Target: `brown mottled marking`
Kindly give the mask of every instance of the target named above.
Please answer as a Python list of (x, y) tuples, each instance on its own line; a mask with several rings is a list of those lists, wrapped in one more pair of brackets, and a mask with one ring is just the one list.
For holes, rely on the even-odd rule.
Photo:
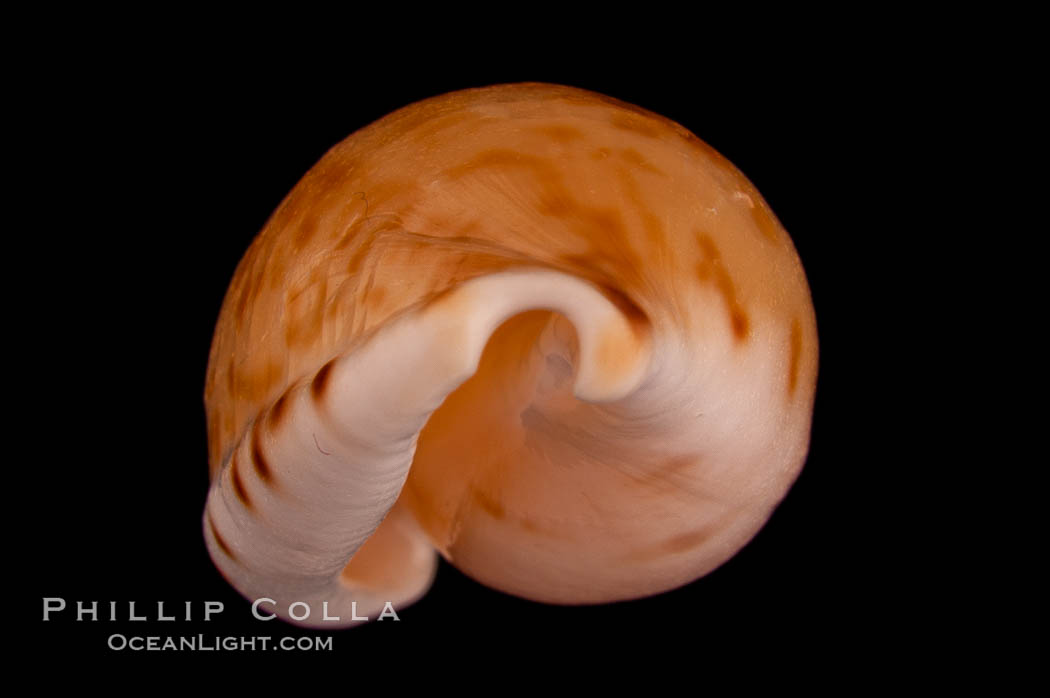
[(573, 212), (576, 205), (574, 200), (567, 193), (564, 189), (559, 189), (551, 187), (547, 192), (542, 195), (537, 205), (537, 209), (540, 213), (561, 219), (568, 218)]
[(533, 128), (535, 132), (561, 143), (567, 143), (583, 139), (585, 134), (577, 128), (572, 126), (561, 124), (551, 124)]
[(771, 242), (779, 242), (782, 226), (757, 189), (732, 163), (711, 146), (698, 138), (693, 134), (683, 129), (680, 135), (701, 152), (724, 172), (728, 173), (736, 181), (743, 192), (750, 198), (754, 205), (749, 210), (762, 236)]
[(261, 434), (260, 423), (256, 422), (252, 435), (251, 452), (253, 464), (256, 471), (261, 480), (268, 483), (272, 481), (272, 471), (263, 453), (261, 441)]
[(681, 553), (695, 548), (702, 544), (711, 537), (712, 533), (711, 527), (706, 527), (701, 529), (686, 533), (677, 535), (665, 541), (662, 545), (663, 549), (670, 553)]
[(617, 307), (620, 312), (630, 323), (636, 334), (648, 329), (650, 322), (645, 312), (625, 294), (614, 286), (598, 282), (599, 289), (606, 298)]
[(316, 274), (311, 280), (291, 293), (286, 302), (288, 320), (285, 329), (285, 340), (289, 348), (313, 345), (322, 333), (324, 309), (327, 293), (327, 278)]
[(235, 317), (240, 328), (246, 316), (246, 312), (248, 304), (251, 299), (251, 288), (247, 282), (241, 283), (236, 295), (237, 300), (235, 308)]
[(211, 514), (209, 510), (207, 517), (207, 521), (216, 543), (223, 553), (232, 560), (236, 561), (237, 558), (221, 536), (217, 529)]
[(645, 202), (638, 184), (633, 175), (625, 169), (621, 169), (619, 175), (624, 184), (627, 195), (642, 220), (648, 242), (653, 250), (665, 252), (667, 247), (663, 223), (661, 219)]
[(247, 493), (242, 480), (239, 469), (239, 461), (236, 450), (230, 464), (231, 480), (234, 492), (237, 497), (248, 510), (252, 509), (253, 505)]
[(317, 214), (311, 214), (305, 218), (294, 232), (292, 240), (293, 250), (299, 251), (306, 247), (314, 237), (318, 231), (319, 227), (319, 220)]
[(272, 356), (264, 363), (246, 363), (237, 371), (235, 389), (240, 396), (249, 400), (262, 400), (272, 388), (283, 380), (285, 367), (281, 357)]
[(658, 175), (667, 176), (665, 172), (654, 165), (633, 148), (628, 148), (623, 150), (621, 154), (626, 161), (635, 168), (647, 171)]
[(457, 284), (450, 284), (444, 288), (433, 292), (428, 295), (423, 302), (426, 308), (432, 308), (440, 304), (453, 294), (453, 293), (457, 288)]
[(756, 204), (751, 210), (752, 216), (763, 236), (772, 242), (778, 241), (778, 232), (780, 225), (775, 216), (761, 197), (755, 190), (751, 195)]
[(454, 252), (450, 258), (445, 285), (430, 292), (421, 299), (421, 304), (425, 307), (432, 308), (446, 303), (462, 283), (482, 275), (503, 271), (521, 264), (516, 260), (494, 254), (484, 253), (469, 254), (461, 252)]
[(612, 247), (604, 248), (592, 245), (590, 253), (560, 255), (559, 260), (562, 268), (597, 285), (620, 310), (627, 313), (632, 323), (637, 324), (642, 321), (648, 322), (648, 318), (638, 305), (631, 301), (629, 296), (617, 287), (617, 279), (621, 280), (619, 285), (637, 293), (644, 292), (645, 279), (642, 274), (640, 264), (634, 265), (638, 257), (630, 250), (622, 250), (619, 255)]
[(472, 488), (471, 492), (475, 500), (481, 508), (494, 518), (499, 519), (503, 519), (506, 513), (502, 504), (480, 489)]
[(353, 164), (346, 163), (342, 166), (334, 166), (334, 164), (329, 162), (323, 162), (317, 167), (307, 173), (306, 177), (310, 178), (311, 184), (315, 185), (317, 190), (322, 191), (330, 191), (339, 187), (345, 182), (348, 171), (353, 172)]
[(746, 340), (749, 330), (749, 321), (748, 317), (744, 312), (740, 310), (739, 306), (736, 306), (731, 309), (731, 320), (734, 334), (738, 341)]
[(661, 129), (647, 118), (640, 114), (618, 112), (612, 115), (610, 122), (614, 127), (618, 129), (635, 133), (646, 137), (655, 138), (659, 138), (661, 133)]
[(620, 210), (615, 208), (580, 207), (571, 221), (573, 230), (580, 238), (587, 241), (591, 248), (587, 254), (575, 256), (584, 258), (583, 267), (592, 267), (609, 274), (627, 289), (636, 291), (645, 284), (643, 268), (645, 268), (638, 253), (630, 246), (627, 229)]
[(459, 179), (468, 174), (481, 169), (526, 169), (531, 171), (542, 180), (557, 180), (561, 179), (561, 173), (558, 169), (550, 160), (518, 150), (507, 148), (492, 148), (481, 152), (468, 161), (445, 170), (444, 175), (451, 180)]
[[(372, 234), (363, 240), (350, 258), (347, 268), (348, 275), (354, 275), (358, 273), (365, 259), (372, 250), (371, 243), (375, 236)], [(348, 233), (347, 239), (350, 238)]]
[(738, 342), (746, 339), (749, 332), (749, 319), (741, 304), (736, 296), (736, 289), (731, 277), (722, 260), (719, 250), (709, 235), (702, 232), (698, 234), (698, 242), (704, 257), (698, 265), (697, 272), (700, 279), (713, 281), (726, 302), (734, 335)]
[(459, 227), (456, 231), (457, 235), (461, 237), (471, 237), (476, 235), (485, 229), (480, 219), (474, 219)]
[(368, 220), (381, 216), (390, 211), (384, 206), (389, 205), (395, 210), (399, 207), (395, 200), (410, 201), (417, 196), (420, 183), (411, 178), (386, 178), (375, 181), (369, 181), (367, 188), (362, 195), (367, 206)]
[(357, 226), (367, 219), (369, 212), (369, 203), (365, 191), (354, 191), (340, 209), (335, 219), (335, 223), (333, 227), (337, 230), (341, 229), (339, 240), (334, 249), (340, 249), (348, 242)]
[(323, 399), (324, 394), (328, 386), (331, 371), (335, 360), (333, 359), (326, 363), (317, 373), (311, 383), (311, 393), (315, 401)]
[(461, 126), (468, 121), (477, 121), (483, 118), (478, 112), (464, 111), (430, 119), (411, 131), (412, 137), (419, 142), (428, 142), (433, 140), (440, 132), (457, 126)]
[(762, 236), (771, 242), (779, 242), (781, 225), (764, 199), (752, 183), (741, 173), (724, 160), (726, 169), (732, 172), (744, 194), (749, 198), (752, 204), (749, 208), (752, 217)]
[(512, 149), (494, 148), (482, 152), (470, 160), (445, 171), (446, 178), (455, 179), (480, 169), (513, 169), (524, 170), (536, 178), (540, 188), (539, 212), (566, 220), (572, 232), (590, 244), (590, 250), (586, 254), (562, 256), (561, 261), (571, 266), (573, 272), (580, 274), (587, 270), (601, 272), (605, 278), (615, 279), (629, 291), (640, 292), (647, 286), (643, 270), (645, 266), (636, 251), (631, 248), (626, 226), (619, 209), (588, 206), (579, 203), (565, 184), (560, 170), (550, 160)]
[(730, 161), (713, 147), (692, 133), (683, 128), (679, 134), (685, 141), (706, 158), (713, 162), (716, 166), (724, 172), (728, 173), (735, 177), (739, 176), (738, 172), (735, 167)]
[(794, 318), (792, 322), (790, 341), (789, 377), (788, 388), (789, 395), (794, 393), (797, 383), (801, 351), (802, 347), (801, 325), (798, 318)]
[(364, 300), (371, 308), (377, 308), (382, 304), (386, 297), (386, 289), (382, 287), (378, 287), (372, 286)]
[(699, 457), (695, 454), (686, 455), (674, 456), (666, 461), (659, 471), (662, 476), (668, 476), (690, 468), (696, 464)]
[(561, 172), (550, 160), (512, 149), (494, 148), (482, 152), (470, 160), (445, 171), (445, 177), (456, 179), (480, 169), (522, 169), (536, 177), (541, 187), (539, 210), (545, 214), (565, 219), (571, 226), (573, 232), (590, 243), (591, 249), (587, 254), (562, 256), (562, 261), (572, 266), (577, 273), (587, 269), (600, 271), (610, 278), (616, 279), (630, 290), (640, 291), (646, 284), (642, 271), (645, 267), (638, 254), (628, 243), (629, 236), (620, 212), (617, 208), (601, 208), (579, 204), (565, 185)]
[(276, 400), (270, 409), (268, 416), (269, 427), (272, 431), (278, 429), (287, 413), (289, 391), (286, 391)]

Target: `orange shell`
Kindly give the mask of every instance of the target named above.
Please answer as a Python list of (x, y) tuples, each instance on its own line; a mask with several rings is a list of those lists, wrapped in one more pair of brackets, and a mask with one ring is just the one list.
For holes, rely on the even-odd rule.
[[(538, 600), (577, 604), (643, 596), (686, 583), (720, 565), (754, 535), (795, 478), (806, 456), (817, 366), (816, 327), (807, 282), (791, 240), (756, 189), (736, 168), (685, 128), (643, 109), (579, 89), (543, 84), (519, 84), (460, 91), (412, 104), (359, 131), (326, 153), (284, 200), (240, 262), (222, 307), (212, 346), (205, 391), (211, 475), (226, 504), (258, 512), (265, 485), (280, 490), (257, 441), (288, 419), (294, 389), (325, 392), (325, 370), (335, 358), (353, 355), (396, 321), (428, 313), (468, 280), (530, 269), (559, 272), (592, 286), (620, 312), (651, 355), (643, 408), (629, 396), (603, 405), (582, 400), (571, 389), (580, 362), (580, 329), (552, 309), (522, 309), (491, 335), (474, 375), (450, 393), (419, 433), (394, 519), (405, 530), (418, 525), (430, 545), (484, 583)], [(342, 584), (397, 585), (400, 537), (384, 534), (385, 523), (344, 572)], [(213, 517), (209, 537), (213, 558), (237, 557), (238, 533), (219, 534)], [(610, 341), (596, 362), (607, 372), (631, 358)], [(255, 468), (233, 463), (241, 447)], [(231, 581), (241, 573), (220, 564)]]

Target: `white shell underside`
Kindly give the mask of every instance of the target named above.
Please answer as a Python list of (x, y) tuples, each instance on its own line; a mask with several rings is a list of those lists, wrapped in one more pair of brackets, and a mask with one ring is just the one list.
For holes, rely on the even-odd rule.
[[(798, 473), (808, 442), (808, 428), (799, 429), (799, 411), (766, 409), (756, 416), (755, 401), (783, 400), (768, 389), (782, 372), (782, 346), (755, 341), (749, 349), (730, 349), (724, 335), (685, 339), (654, 325), (642, 332), (590, 282), (548, 269), (518, 269), (471, 279), (433, 302), (404, 313), (285, 393), (279, 420), (266, 410), (251, 424), (212, 483), (205, 512), (205, 534), (210, 554), (226, 578), (248, 599), (269, 598), (279, 616), (302, 625), (332, 627), (356, 623), (352, 616), (375, 618), (389, 601), (397, 608), (422, 596), (433, 581), (437, 551), (456, 558), (449, 540), (398, 500), (412, 467), (421, 433), (448, 396), (476, 373), (490, 337), (509, 319), (536, 308), (554, 311), (570, 321), (579, 353), (537, 345), (537, 351), (551, 358), (545, 370), (522, 373), (537, 386), (572, 372), (572, 394), (557, 397), (569, 409), (587, 410), (587, 432), (559, 429), (544, 389), (530, 393), (533, 409), (514, 406), (514, 418), (552, 444), (544, 457), (557, 459), (574, 450), (574, 438), (598, 441), (605, 445), (574, 474), (572, 464), (548, 463), (558, 481), (547, 480), (558, 496), (594, 503), (559, 540), (556, 517), (545, 519), (546, 532), (511, 512), (488, 513), (487, 533), (468, 528), (448, 534), (472, 542), (455, 562), (481, 581), (531, 598), (558, 603), (589, 603), (636, 597), (679, 586), (719, 566), (757, 532)], [(649, 476), (631, 463), (676, 462), (675, 471)], [(440, 458), (470, 458), (470, 444), (452, 440)], [(315, 609), (307, 620), (292, 620), (286, 610), (296, 601)], [(605, 467), (614, 476), (590, 486), (581, 473)], [(653, 525), (669, 531), (658, 545), (645, 537)], [(341, 622), (322, 621), (322, 604)], [(431, 466), (429, 477), (440, 477), (440, 466)]]

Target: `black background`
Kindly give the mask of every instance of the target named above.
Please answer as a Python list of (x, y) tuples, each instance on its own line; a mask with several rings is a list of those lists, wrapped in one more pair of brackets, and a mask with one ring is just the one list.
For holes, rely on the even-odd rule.
[[(868, 277), (885, 273), (891, 254), (870, 243), (887, 184), (880, 174), (898, 160), (893, 132), (909, 100), (879, 63), (832, 52), (793, 62), (773, 54), (742, 63), (695, 56), (620, 62), (588, 59), (491, 61), (381, 69), (350, 56), (321, 78), (301, 66), (257, 68), (249, 59), (207, 62), (132, 60), (123, 55), (71, 62), (27, 84), (32, 119), (23, 134), (34, 156), (24, 166), (28, 241), (47, 262), (22, 289), (30, 313), (19, 326), (31, 338), (26, 377), (36, 385), (25, 407), (28, 490), (34, 515), (17, 534), (30, 586), (17, 605), (36, 637), (35, 650), (56, 656), (135, 655), (106, 649), (109, 634), (314, 635), (277, 621), (261, 624), (214, 569), (204, 547), (200, 520), (208, 487), (202, 391), (209, 345), (222, 298), (240, 256), (282, 198), (323, 153), (350, 133), (405, 104), (454, 89), (528, 80), (562, 83), (602, 92), (672, 118), (715, 147), (752, 180), (792, 236), (810, 280), (820, 334), (821, 361), (810, 457), (796, 485), (754, 541), (720, 569), (684, 588), (652, 598), (598, 607), (553, 607), (523, 601), (480, 586), (443, 563), (430, 594), (391, 621), (334, 633), (334, 653), (377, 663), (411, 646), (448, 658), (470, 652), (559, 654), (568, 646), (651, 646), (685, 635), (695, 647), (734, 646), (791, 651), (814, 643), (851, 649), (878, 643), (900, 608), (901, 587), (916, 583), (898, 558), (891, 566), (900, 500), (876, 498), (888, 474), (881, 439), (872, 433), (883, 391), (886, 309), (876, 300)], [(179, 609), (189, 599), (198, 620), (205, 600), (223, 601), (226, 610), (213, 622), (74, 622), (70, 609), (47, 624), (40, 620), (43, 596), (75, 601), (117, 601), (123, 618), (130, 600), (153, 619), (157, 600)]]

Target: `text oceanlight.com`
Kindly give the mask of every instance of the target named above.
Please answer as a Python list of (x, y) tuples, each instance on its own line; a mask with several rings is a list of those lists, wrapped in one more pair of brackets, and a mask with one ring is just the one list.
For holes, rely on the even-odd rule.
[(110, 650), (151, 651), (258, 651), (274, 650), (297, 651), (331, 651), (333, 647), (333, 637), (312, 637), (308, 636), (296, 637), (286, 636), (277, 638), (266, 636), (251, 637), (241, 636), (209, 636), (201, 634), (193, 636), (126, 636), (122, 634), (114, 634), (109, 636), (107, 643)]

